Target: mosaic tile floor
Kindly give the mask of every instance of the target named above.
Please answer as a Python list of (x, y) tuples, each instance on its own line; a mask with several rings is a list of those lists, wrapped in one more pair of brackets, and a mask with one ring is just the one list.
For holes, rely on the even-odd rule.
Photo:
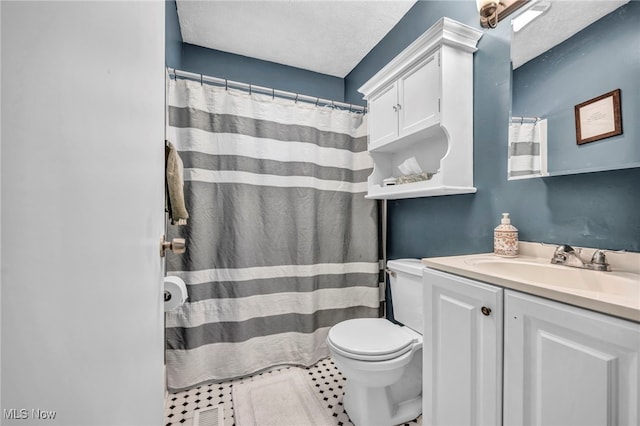
[[(169, 394), (165, 403), (165, 426), (192, 426), (194, 413), (198, 410), (222, 404), (224, 411), (224, 426), (235, 426), (232, 396), (231, 392), (233, 383), (248, 379), (244, 378), (233, 381), (199, 386), (195, 388), (177, 393)], [(325, 359), (312, 366), (304, 369), (308, 372), (308, 377), (334, 417), (336, 426), (353, 426), (344, 410), (342, 402), (345, 380), (331, 359)], [(407, 426), (421, 425), (421, 416), (417, 420), (404, 424)], [(272, 371), (257, 375), (272, 374)]]

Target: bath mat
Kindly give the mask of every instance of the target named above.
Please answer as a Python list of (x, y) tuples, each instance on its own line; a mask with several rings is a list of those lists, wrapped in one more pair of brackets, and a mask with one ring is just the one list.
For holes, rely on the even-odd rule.
[(237, 383), (233, 384), (232, 391), (236, 426), (323, 426), (336, 424), (326, 408), (322, 406), (302, 369), (290, 368), (256, 378), (252, 381)]

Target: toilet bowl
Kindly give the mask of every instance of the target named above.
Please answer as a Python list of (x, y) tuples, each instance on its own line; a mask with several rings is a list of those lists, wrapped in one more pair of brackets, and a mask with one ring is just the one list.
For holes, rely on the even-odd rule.
[(388, 320), (379, 318), (350, 319), (337, 324), (329, 330), (327, 343), (336, 366), (347, 380), (343, 402), (345, 409), (351, 420), (357, 426), (387, 426), (396, 425), (413, 419), (421, 415), (422, 403), (422, 264), (416, 259), (403, 259), (388, 262), (387, 266), (390, 271), (390, 283), (395, 319), (405, 325), (395, 324)]

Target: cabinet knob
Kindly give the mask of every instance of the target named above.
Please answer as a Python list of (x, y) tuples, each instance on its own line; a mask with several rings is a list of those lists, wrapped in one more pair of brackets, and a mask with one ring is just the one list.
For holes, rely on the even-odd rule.
[(482, 314), (486, 316), (489, 316), (491, 312), (491, 309), (487, 307), (483, 306), (481, 309)]

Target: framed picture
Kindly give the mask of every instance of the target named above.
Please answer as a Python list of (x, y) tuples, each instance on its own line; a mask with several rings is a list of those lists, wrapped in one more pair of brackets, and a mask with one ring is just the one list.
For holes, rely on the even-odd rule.
[(615, 90), (577, 105), (575, 107), (576, 140), (578, 145), (587, 143), (622, 134), (621, 103), (621, 92), (619, 88)]

